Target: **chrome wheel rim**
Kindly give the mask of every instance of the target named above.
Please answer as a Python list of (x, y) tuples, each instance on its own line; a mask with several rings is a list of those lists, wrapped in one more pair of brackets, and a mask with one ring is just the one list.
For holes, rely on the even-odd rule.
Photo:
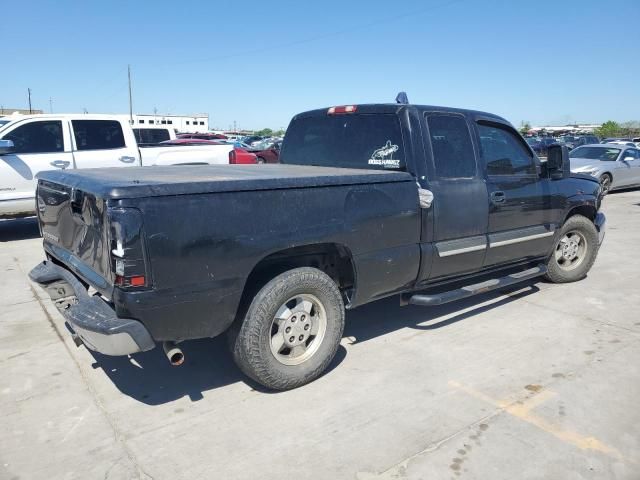
[(611, 186), (611, 182), (610, 178), (606, 175), (604, 176), (603, 176), (600, 182), (602, 189), (603, 194), (605, 194), (609, 192)]
[(567, 271), (572, 270), (581, 265), (586, 257), (587, 247), (587, 243), (583, 234), (577, 231), (570, 231), (563, 236), (558, 243), (555, 250), (555, 259), (560, 268)]
[(285, 365), (298, 365), (310, 359), (318, 350), (325, 336), (327, 325), (326, 310), (318, 298), (310, 294), (299, 294), (290, 298), (280, 306), (275, 315), (271, 325), (270, 334), (270, 348), (273, 355), (279, 362)]

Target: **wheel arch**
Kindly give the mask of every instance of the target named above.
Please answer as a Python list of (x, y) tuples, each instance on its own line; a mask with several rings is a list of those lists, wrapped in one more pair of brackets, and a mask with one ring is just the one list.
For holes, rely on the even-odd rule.
[(568, 212), (564, 219), (563, 224), (571, 217), (577, 215), (581, 215), (593, 221), (594, 221), (597, 213), (597, 210), (595, 206), (590, 204), (580, 204), (582, 205), (573, 206)]
[(321, 270), (334, 280), (343, 294), (345, 304), (349, 304), (356, 286), (356, 270), (352, 253), (347, 246), (337, 243), (320, 243), (295, 246), (273, 252), (261, 259), (253, 268), (248, 276), (241, 296), (240, 307), (246, 307), (256, 293), (267, 283), (278, 275), (288, 270), (301, 267), (311, 267)]

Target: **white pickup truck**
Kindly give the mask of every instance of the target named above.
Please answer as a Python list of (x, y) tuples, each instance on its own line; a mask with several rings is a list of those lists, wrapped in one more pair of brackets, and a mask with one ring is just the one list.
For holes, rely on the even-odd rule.
[(35, 214), (35, 175), (40, 171), (56, 169), (166, 165), (221, 164), (233, 163), (236, 158), (233, 154), (234, 146), (230, 144), (210, 145), (139, 145), (127, 120), (112, 115), (60, 114), (3, 117), (11, 121), (0, 125), (0, 218), (13, 218)]

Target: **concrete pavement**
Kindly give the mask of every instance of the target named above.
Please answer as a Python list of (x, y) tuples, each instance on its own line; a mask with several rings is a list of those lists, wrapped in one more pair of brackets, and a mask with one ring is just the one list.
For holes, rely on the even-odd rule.
[(184, 343), (186, 364), (178, 368), (170, 367), (159, 349), (129, 358), (108, 358), (74, 346), (60, 316), (44, 292), (29, 283), (26, 274), (43, 256), (34, 220), (0, 222), (0, 479), (148, 478), (229, 479), (493, 479), (636, 479), (640, 477), (640, 414), (636, 407), (640, 392), (640, 190), (608, 195), (603, 207), (608, 217), (608, 232), (594, 268), (586, 280), (573, 284), (553, 285), (541, 282), (504, 294), (491, 294), (436, 308), (399, 307), (397, 299), (384, 300), (350, 312), (342, 345), (330, 372), (312, 384), (290, 392), (268, 393), (245, 380), (231, 360), (222, 338)]

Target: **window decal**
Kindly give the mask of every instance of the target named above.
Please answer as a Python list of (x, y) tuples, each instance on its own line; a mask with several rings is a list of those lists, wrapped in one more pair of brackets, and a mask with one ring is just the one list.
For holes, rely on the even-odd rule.
[(394, 154), (399, 150), (399, 146), (391, 143), (391, 140), (387, 140), (386, 144), (383, 147), (375, 149), (368, 161), (368, 165), (380, 165), (386, 168), (399, 168), (400, 164), (400, 159), (393, 159)]

